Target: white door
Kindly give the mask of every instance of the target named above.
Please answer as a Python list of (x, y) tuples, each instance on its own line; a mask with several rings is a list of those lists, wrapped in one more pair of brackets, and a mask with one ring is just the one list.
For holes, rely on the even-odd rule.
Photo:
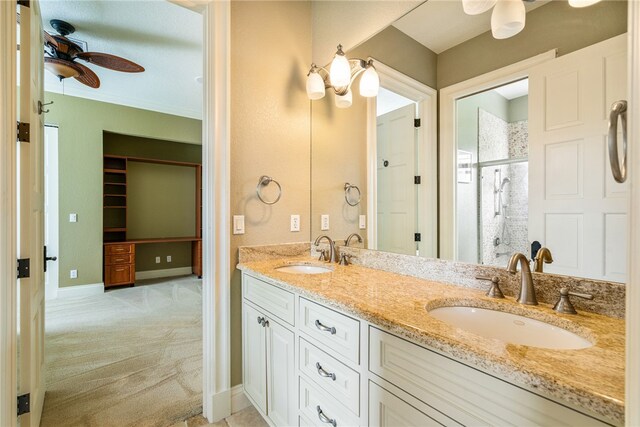
[(44, 306), (45, 296), (43, 262), (44, 234), (44, 182), (43, 178), (44, 164), (43, 136), (44, 130), (43, 115), (38, 113), (38, 101), (43, 100), (43, 32), (38, 1), (31, 0), (30, 7), (20, 6), (21, 19), (20, 24), (20, 102), (19, 121), (30, 123), (30, 142), (21, 142), (19, 152), (20, 171), (19, 206), (19, 258), (30, 258), (30, 277), (19, 279), (20, 299), (20, 350), (18, 388), (20, 394), (30, 393), (30, 412), (21, 416), (20, 422), (21, 426), (39, 426), (44, 399)]
[(294, 333), (269, 318), (266, 329), (267, 337), (267, 358), (268, 362), (267, 375), (268, 393), (267, 391), (268, 405), (267, 415), (276, 426), (291, 426), (296, 424), (297, 406), (297, 393), (295, 369), (295, 356), (294, 352), (295, 342)]
[(628, 222), (627, 218), (629, 194), (628, 184), (616, 184), (612, 177), (606, 147), (607, 121), (611, 104), (615, 101), (627, 98), (627, 75), (626, 34), (624, 34), (547, 62), (532, 69), (529, 75), (529, 241), (538, 241), (551, 250), (554, 262), (545, 267), (545, 271), (575, 276), (624, 282), (626, 277)]
[(57, 259), (59, 247), (58, 242), (58, 132), (58, 128), (54, 126), (45, 126), (44, 130), (45, 162), (44, 160), (45, 203), (44, 211), (45, 217), (45, 245), (48, 258), (55, 258), (48, 261), (45, 258), (45, 299), (57, 299), (58, 282), (59, 278), (58, 273), (59, 272)]
[(415, 255), (417, 247), (413, 236), (417, 230), (416, 213), (416, 202), (417, 194), (414, 179), (416, 167), (416, 145), (414, 121), (415, 117), (415, 104), (411, 104), (377, 117), (377, 207), (377, 250)]
[(266, 336), (265, 329), (259, 319), (264, 319), (264, 316), (254, 308), (245, 303), (243, 307), (243, 384), (246, 394), (251, 398), (253, 402), (262, 412), (266, 414), (267, 394), (267, 379)]

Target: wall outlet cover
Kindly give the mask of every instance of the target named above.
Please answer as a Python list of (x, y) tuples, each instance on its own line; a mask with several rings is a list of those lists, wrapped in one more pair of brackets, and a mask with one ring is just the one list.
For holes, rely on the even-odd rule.
[(72, 269), (71, 271), (70, 269), (70, 276), (68, 276), (72, 279), (76, 279), (78, 276), (78, 271), (76, 269)]
[(359, 215), (359, 229), (364, 230), (362, 229), (366, 229), (366, 215)]
[(233, 218), (233, 234), (235, 235), (244, 234), (245, 232), (245, 226), (244, 215), (234, 215)]
[(329, 216), (328, 214), (325, 214), (321, 215), (321, 230), (325, 231), (328, 230), (329, 230)]
[(156, 256), (155, 259), (155, 263), (158, 264), (161, 262), (161, 258), (158, 256)]
[(69, 222), (72, 223), (76, 223), (78, 215), (75, 213), (70, 213), (69, 216)]
[(172, 261), (172, 256), (170, 255), (169, 254), (166, 258), (167, 263), (173, 262)]
[(300, 215), (295, 214), (297, 215), (291, 215), (290, 222), (290, 231), (295, 232), (299, 232), (300, 230)]

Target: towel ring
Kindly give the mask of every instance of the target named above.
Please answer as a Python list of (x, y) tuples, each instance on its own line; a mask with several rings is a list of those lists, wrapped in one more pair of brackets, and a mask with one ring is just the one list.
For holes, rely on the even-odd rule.
[[(256, 189), (256, 193), (259, 199), (264, 203), (268, 205), (272, 205), (278, 202), (282, 195), (282, 189), (280, 184), (274, 179), (268, 176), (260, 176)], [(274, 201), (268, 201), (263, 198), (261, 192), (262, 188), (267, 186), (273, 182), (277, 186), (278, 190), (278, 195)]]
[[(347, 183), (344, 184), (345, 197), (345, 201), (351, 206), (356, 206), (360, 203), (361, 199), (361, 194), (360, 190), (358, 186)], [(357, 191), (357, 199), (354, 203), (350, 200), (354, 200), (350, 197), (351, 193), (351, 189)]]

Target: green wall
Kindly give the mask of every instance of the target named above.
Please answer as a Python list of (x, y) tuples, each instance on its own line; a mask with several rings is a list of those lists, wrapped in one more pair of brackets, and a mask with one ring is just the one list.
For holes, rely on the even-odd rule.
[(528, 120), (528, 95), (520, 97), (509, 100), (509, 113), (508, 122), (512, 123), (517, 121)]
[[(45, 102), (54, 101), (45, 117), (45, 123), (59, 126), (59, 237), (60, 287), (98, 283), (102, 283), (102, 177), (103, 131), (201, 145), (201, 121), (155, 112), (46, 92)], [(78, 213), (78, 223), (68, 223), (69, 213)], [(69, 269), (78, 269), (78, 279), (69, 279)]]
[(202, 163), (202, 148), (199, 142), (197, 144), (185, 144), (181, 142), (176, 142), (144, 137), (127, 135), (110, 132), (104, 132), (103, 138), (104, 144), (104, 153), (108, 154), (165, 160), (179, 161), (193, 163)]

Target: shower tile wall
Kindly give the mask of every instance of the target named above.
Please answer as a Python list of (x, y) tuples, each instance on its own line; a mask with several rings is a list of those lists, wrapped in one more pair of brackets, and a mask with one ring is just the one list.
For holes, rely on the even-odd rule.
[[(530, 251), (527, 226), (528, 214), (528, 162), (512, 164), (482, 167), (479, 201), (480, 219), (479, 227), (481, 243), (480, 263), (490, 265), (506, 265), (509, 256), (515, 252), (521, 252), (528, 255)], [(478, 109), (478, 128), (479, 158), (481, 162), (527, 157), (528, 152), (528, 129), (526, 120), (510, 123), (486, 111)], [(498, 207), (501, 213), (496, 215), (496, 197), (495, 191), (505, 177), (511, 181), (504, 186), (502, 197), (503, 206)], [(495, 176), (497, 169), (500, 173), (499, 181)]]

